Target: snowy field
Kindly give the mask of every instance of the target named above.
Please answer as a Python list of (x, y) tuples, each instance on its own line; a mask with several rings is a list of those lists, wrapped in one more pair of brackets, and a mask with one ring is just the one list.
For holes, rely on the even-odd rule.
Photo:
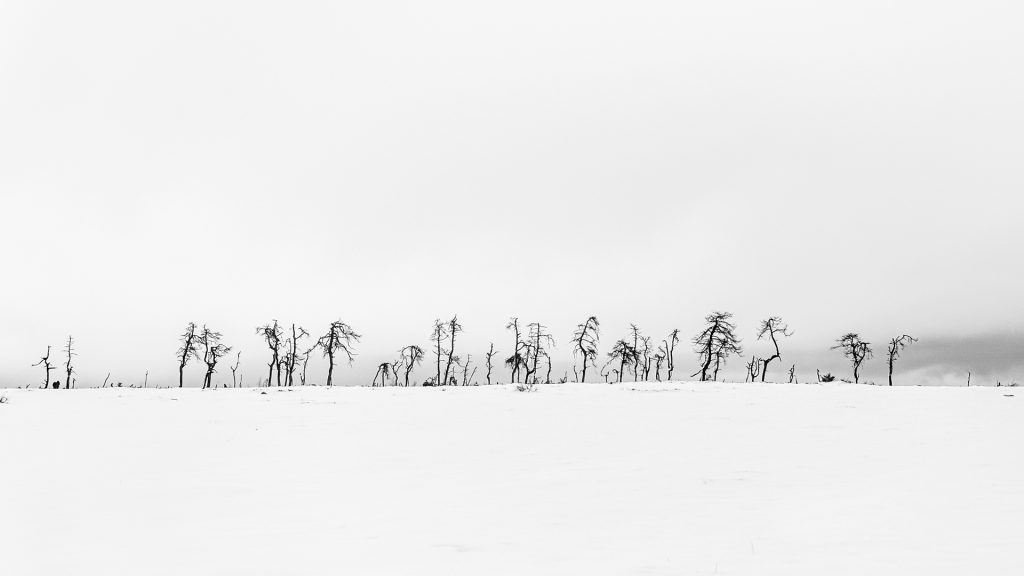
[(5, 390), (10, 402), (0, 405), (0, 436), (4, 441), (0, 472), (0, 575), (236, 575), (356, 574), (520, 575), (743, 574), (747, 575), (1024, 574), (1024, 389), (733, 384), (569, 385), (521, 393), (507, 386), (436, 389), (315, 388), (211, 390)]

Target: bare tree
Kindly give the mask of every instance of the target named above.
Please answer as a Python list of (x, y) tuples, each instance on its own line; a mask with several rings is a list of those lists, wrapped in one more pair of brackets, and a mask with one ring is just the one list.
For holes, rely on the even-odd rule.
[(655, 370), (656, 381), (661, 382), (660, 372), (665, 359), (665, 351), (660, 345), (658, 350), (654, 356)]
[(848, 333), (837, 339), (836, 345), (830, 349), (841, 350), (845, 356), (852, 361), (855, 383), (859, 383), (859, 371), (862, 364), (865, 360), (872, 357), (873, 353), (869, 343), (862, 340), (858, 334), (854, 333)]
[(447, 330), (449, 342), (448, 355), (444, 375), (444, 385), (449, 384), (449, 376), (452, 363), (459, 363), (459, 358), (454, 355), (456, 339), (457, 334), (463, 330), (463, 328), (457, 319), (457, 315), (447, 322)]
[(179, 388), (183, 387), (183, 371), (189, 360), (193, 358), (198, 358), (196, 347), (196, 324), (193, 322), (189, 322), (185, 331), (180, 338), (181, 345), (177, 352), (177, 357), (179, 361)]
[(267, 324), (256, 329), (256, 334), (262, 336), (266, 342), (272, 354), (271, 360), (268, 365), (269, 367), (267, 383), (269, 387), (276, 367), (277, 370), (277, 386), (281, 386), (281, 370), (279, 354), (283, 335), (283, 331), (279, 326), (276, 318), (272, 324)]
[(888, 382), (889, 386), (893, 386), (893, 380), (892, 378), (895, 360), (898, 359), (902, 351), (909, 345), (919, 341), (911, 336), (904, 334), (897, 338), (892, 338), (889, 344), (887, 356), (888, 364)]
[(340, 320), (331, 323), (327, 332), (317, 340), (317, 344), (322, 350), (323, 356), (329, 358), (329, 367), (326, 386), (332, 386), (333, 380), (333, 372), (335, 364), (335, 355), (342, 351), (346, 356), (350, 366), (354, 360), (354, 344), (360, 340), (361, 336), (354, 331), (349, 325)]
[(391, 366), (389, 362), (383, 362), (379, 364), (373, 380), (372, 386), (375, 387), (377, 386), (377, 379), (379, 375), (381, 379), (381, 385), (382, 387), (386, 386), (387, 382), (387, 377), (390, 371)]
[(409, 387), (409, 376), (414, 367), (422, 363), (424, 352), (418, 345), (410, 345), (401, 349), (400, 353), (404, 372), (404, 386)]
[(639, 378), (638, 369), (637, 369), (641, 359), (640, 349), (641, 339), (641, 331), (635, 324), (631, 324), (630, 327), (632, 334), (633, 341), (632, 348), (636, 353), (633, 359), (631, 368), (634, 374), (634, 381), (638, 381)]
[[(537, 379), (539, 358), (547, 354), (547, 349), (555, 346), (555, 339), (546, 331), (547, 327), (537, 322), (528, 324), (527, 370), (526, 375), (526, 381), (530, 384), (532, 376), (532, 383), (537, 384)], [(529, 361), (532, 353), (532, 363)]]
[(521, 369), (527, 368), (527, 357), (523, 353), (526, 344), (523, 342), (518, 317), (512, 317), (505, 328), (514, 331), (515, 343), (512, 355), (505, 360), (505, 365), (511, 368), (511, 381), (516, 384), (521, 376)]
[(202, 359), (207, 368), (202, 389), (212, 388), (212, 376), (216, 370), (216, 363), (232, 349), (232, 348), (221, 343), (222, 334), (221, 333), (210, 330), (204, 325), (202, 330), (197, 339), (197, 345), (203, 347)]
[(50, 362), (50, 358), (51, 346), (48, 346), (46, 355), (42, 357), (37, 363), (31, 366), (40, 366), (44, 367), (45, 373), (44, 380), (42, 388), (46, 389), (50, 387), (50, 379), (49, 374), (55, 368)]
[(694, 375), (700, 374), (700, 381), (706, 381), (713, 361), (715, 363), (714, 376), (716, 381), (718, 371), (722, 363), (732, 354), (743, 354), (739, 339), (735, 334), (736, 326), (731, 322), (732, 314), (727, 312), (713, 312), (705, 318), (707, 327), (692, 339), (695, 349), (701, 360), (701, 367)]
[(240, 349), (236, 356), (236, 363), (231, 367), (232, 377), (232, 388), (238, 388), (237, 374), (240, 364)]
[(467, 354), (465, 363), (462, 366), (463, 371), (462, 378), (462, 385), (467, 386), (471, 383), (474, 376), (478, 368), (474, 367), (472, 373), (469, 372), (469, 368), (471, 367), (471, 355)]
[(303, 354), (303, 361), (302, 370), (300, 376), (301, 385), (305, 386), (307, 382), (307, 370), (309, 358), (312, 352), (316, 349), (317, 345), (315, 343), (314, 346), (306, 350)]
[(625, 339), (620, 339), (613, 345), (612, 349), (608, 354), (609, 360), (605, 367), (618, 360), (619, 369), (612, 369), (617, 378), (617, 381), (621, 383), (623, 375), (627, 366), (636, 363), (639, 355), (636, 349)]
[(795, 364), (793, 364), (789, 370), (789, 378), (788, 382), (793, 384), (796, 379), (795, 372)]
[(393, 381), (393, 386), (398, 387), (399, 385), (399, 370), (402, 366), (402, 358), (400, 357), (391, 362), (391, 370)]
[(760, 372), (762, 359), (757, 358), (756, 356), (752, 356), (751, 360), (746, 365), (746, 373), (745, 381), (754, 382)]
[(599, 341), (599, 323), (596, 316), (590, 316), (583, 324), (579, 324), (576, 329), (573, 336), (573, 356), (576, 357), (582, 356), (582, 365), (580, 373), (578, 373), (575, 365), (573, 366), (574, 374), (578, 382), (585, 382), (588, 364), (596, 366), (596, 359), (598, 354), (597, 345)]
[(447, 337), (447, 324), (436, 318), (431, 337), (434, 346), (434, 350), (436, 361), (436, 376), (435, 385), (438, 386), (442, 385), (441, 374), (441, 362), (442, 356), (446, 356), (448, 353), (443, 344)]
[(489, 350), (486, 354), (486, 362), (487, 372), (486, 376), (488, 385), (492, 384), (491, 378), (493, 366), (493, 358), (496, 353), (494, 348), (494, 344), (492, 341), (490, 344)]
[(640, 362), (643, 375), (643, 381), (648, 381), (651, 368), (652, 359), (651, 352), (651, 338), (646, 336), (640, 336), (640, 347), (637, 349), (640, 354)]
[(670, 334), (668, 339), (664, 340), (664, 346), (666, 350), (665, 356), (667, 363), (667, 380), (671, 381), (675, 365), (674, 364), (674, 351), (675, 347), (679, 341), (679, 329), (674, 329)]
[(774, 354), (767, 358), (761, 360), (762, 364), (760, 370), (761, 381), (764, 382), (769, 363), (777, 359), (781, 360), (781, 356), (777, 336), (783, 336), (788, 337), (792, 335), (787, 326), (779, 316), (773, 316), (763, 321), (760, 326), (758, 334), (758, 341), (768, 336), (774, 347)]
[(73, 367), (72, 366), (72, 357), (76, 355), (73, 348), (73, 340), (71, 336), (69, 336), (65, 350), (67, 360), (66, 361), (66, 372), (65, 389), (71, 388), (72, 382)]
[(309, 333), (302, 327), (292, 323), (291, 328), (291, 337), (288, 341), (289, 349), (286, 355), (286, 372), (287, 376), (286, 381), (286, 386), (292, 386), (294, 381), (294, 375), (299, 357), (298, 350), (298, 345), (300, 340), (309, 336)]

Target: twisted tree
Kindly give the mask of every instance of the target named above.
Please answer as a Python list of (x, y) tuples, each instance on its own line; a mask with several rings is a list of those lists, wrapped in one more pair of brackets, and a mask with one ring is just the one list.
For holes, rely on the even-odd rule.
[(409, 387), (409, 376), (414, 367), (422, 363), (424, 352), (418, 345), (410, 345), (400, 349), (400, 358), (404, 373), (404, 386)]
[(317, 346), (321, 348), (323, 356), (329, 358), (329, 367), (326, 386), (333, 386), (333, 372), (335, 364), (335, 357), (339, 352), (344, 353), (350, 366), (354, 360), (354, 344), (358, 342), (361, 337), (347, 324), (340, 320), (331, 323), (327, 332), (317, 340)]
[(204, 324), (202, 331), (197, 338), (198, 346), (203, 347), (202, 360), (207, 366), (202, 389), (212, 388), (212, 376), (215, 372), (217, 362), (231, 350), (232, 348), (221, 343), (222, 333), (209, 330)]
[(485, 354), (486, 360), (487, 373), (486, 376), (488, 385), (492, 384), (491, 378), (493, 366), (493, 358), (496, 353), (493, 342), (490, 345), (489, 351)]
[(576, 365), (573, 366), (574, 374), (577, 382), (585, 382), (588, 363), (596, 367), (596, 358), (598, 354), (597, 345), (599, 341), (599, 324), (598, 319), (594, 316), (590, 316), (583, 324), (579, 324), (576, 329), (573, 336), (573, 357), (582, 357), (582, 363), (581, 372), (577, 373)]
[(279, 354), (283, 335), (283, 331), (279, 326), (276, 318), (272, 324), (267, 324), (256, 329), (256, 334), (262, 336), (266, 342), (271, 352), (272, 356), (268, 365), (269, 367), (267, 385), (270, 386), (274, 373), (276, 367), (277, 371), (277, 386), (281, 386), (281, 371), (280, 358)]
[(674, 351), (675, 347), (679, 341), (679, 329), (673, 329), (668, 338), (663, 342), (666, 352), (665, 357), (667, 364), (667, 380), (671, 381), (675, 365), (674, 364)]
[(50, 385), (50, 379), (49, 374), (55, 368), (50, 362), (50, 358), (51, 346), (48, 346), (46, 355), (41, 358), (34, 366), (40, 366), (44, 367), (45, 373), (44, 380), (42, 388), (47, 389)]
[(767, 335), (774, 347), (774, 354), (766, 359), (762, 359), (760, 371), (761, 381), (764, 382), (769, 363), (777, 359), (781, 360), (781, 356), (778, 343), (777, 336), (783, 336), (788, 337), (792, 335), (787, 326), (780, 317), (774, 316), (763, 321), (760, 326), (757, 339), (761, 340)]
[(515, 339), (513, 353), (505, 361), (505, 365), (511, 369), (511, 380), (514, 384), (518, 382), (521, 375), (521, 370), (527, 367), (526, 357), (523, 352), (526, 346), (521, 337), (521, 330), (519, 324), (519, 319), (513, 316), (505, 328), (513, 331)]
[(617, 340), (608, 354), (609, 359), (605, 366), (606, 367), (617, 360), (620, 368), (612, 370), (618, 380), (621, 384), (623, 375), (627, 366), (636, 363), (639, 355), (636, 349), (625, 339)]
[(700, 374), (700, 381), (706, 381), (713, 362), (714, 370), (713, 374), (715, 381), (722, 363), (732, 354), (743, 354), (739, 339), (735, 334), (736, 326), (731, 322), (732, 314), (727, 312), (714, 312), (705, 317), (706, 327), (697, 335), (692, 340), (695, 350), (699, 355), (701, 367), (693, 376)]
[(919, 341), (911, 336), (904, 334), (897, 338), (892, 338), (889, 344), (887, 356), (888, 364), (888, 382), (889, 386), (893, 386), (893, 380), (892, 378), (895, 360), (898, 359), (903, 350), (909, 345)]
[(179, 361), (179, 388), (183, 387), (183, 371), (190, 359), (198, 357), (195, 346), (196, 334), (196, 324), (193, 322), (189, 322), (184, 333), (180, 337), (181, 345), (177, 352), (177, 357)]
[(858, 334), (854, 333), (848, 333), (837, 339), (836, 345), (830, 349), (841, 350), (844, 356), (850, 359), (853, 369), (855, 383), (859, 383), (859, 371), (862, 364), (865, 360), (872, 357), (873, 353), (869, 343), (862, 340)]

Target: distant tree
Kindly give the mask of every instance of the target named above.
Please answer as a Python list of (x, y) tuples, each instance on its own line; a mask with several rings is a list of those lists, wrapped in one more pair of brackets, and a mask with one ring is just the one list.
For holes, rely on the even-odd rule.
[(655, 369), (655, 373), (656, 381), (661, 382), (660, 372), (665, 359), (665, 352), (659, 344), (659, 348), (654, 357)]
[(409, 387), (409, 376), (414, 367), (422, 363), (424, 352), (418, 345), (410, 345), (401, 349), (400, 353), (404, 375), (404, 386)]
[(183, 387), (183, 371), (190, 359), (199, 357), (196, 350), (196, 324), (193, 322), (189, 322), (180, 338), (181, 345), (177, 352), (177, 357), (179, 361), (179, 388)]
[(76, 355), (73, 348), (73, 340), (71, 336), (69, 336), (65, 350), (66, 356), (66, 372), (65, 389), (69, 389), (71, 386), (73, 381), (72, 376), (73, 372), (72, 361), (72, 357)]
[(203, 347), (202, 360), (206, 365), (207, 368), (202, 389), (212, 388), (212, 376), (215, 372), (217, 362), (231, 350), (232, 348), (221, 343), (222, 333), (209, 330), (205, 325), (197, 338), (197, 345)]
[(360, 340), (361, 336), (354, 331), (349, 325), (340, 320), (331, 323), (327, 332), (317, 340), (317, 346), (322, 349), (323, 356), (329, 358), (329, 368), (326, 386), (333, 386), (333, 371), (335, 364), (335, 355), (342, 351), (346, 356), (350, 366), (354, 359), (354, 344)]
[(637, 363), (638, 354), (635, 348), (626, 339), (619, 339), (613, 346), (611, 350), (608, 354), (609, 360), (606, 367), (614, 362), (618, 362), (619, 368), (613, 370), (618, 382), (622, 382), (622, 378), (627, 366)]
[(902, 351), (909, 345), (918, 341), (918, 340), (908, 335), (904, 334), (897, 338), (892, 338), (889, 344), (887, 356), (888, 364), (888, 380), (889, 386), (893, 385), (892, 377), (895, 359), (898, 359)]
[(286, 383), (287, 386), (292, 386), (294, 381), (294, 376), (299, 358), (298, 347), (300, 340), (309, 337), (309, 333), (302, 327), (292, 323), (291, 328), (291, 336), (288, 340), (289, 349), (286, 355), (286, 372), (287, 376)]
[(457, 319), (456, 315), (447, 322), (447, 330), (449, 342), (447, 363), (444, 374), (445, 376), (444, 380), (445, 384), (449, 384), (449, 377), (450, 369), (453, 363), (459, 363), (459, 358), (454, 354), (455, 350), (456, 337), (458, 333), (463, 331), (463, 328)]
[(300, 374), (300, 381), (302, 386), (305, 386), (307, 383), (307, 370), (309, 358), (311, 354), (316, 348), (316, 343), (314, 346), (306, 350), (303, 354), (303, 359), (302, 370)]
[(462, 374), (462, 385), (466, 386), (470, 385), (475, 375), (477, 368), (473, 366), (473, 370), (470, 374), (469, 370), (471, 366), (471, 355), (467, 353), (466, 359), (462, 366), (463, 373)]
[(850, 359), (853, 368), (855, 383), (859, 383), (859, 371), (862, 364), (865, 360), (872, 357), (873, 353), (869, 343), (862, 340), (858, 334), (854, 333), (848, 333), (837, 339), (836, 345), (830, 349), (841, 350), (844, 356)]
[(236, 355), (236, 363), (231, 367), (232, 377), (232, 387), (237, 388), (239, 384), (237, 380), (237, 372), (239, 368), (240, 364), (240, 349)]
[(636, 353), (632, 360), (631, 368), (634, 375), (634, 382), (639, 379), (638, 367), (641, 360), (641, 342), (642, 338), (640, 329), (635, 324), (631, 324), (630, 327), (633, 341), (632, 346), (633, 351)]
[(674, 350), (676, 345), (679, 341), (679, 329), (674, 329), (670, 334), (668, 339), (664, 340), (664, 345), (666, 352), (665, 356), (667, 363), (667, 379), (671, 381), (675, 365), (674, 364)]
[(781, 358), (777, 336), (783, 336), (788, 337), (792, 335), (787, 326), (779, 316), (773, 316), (763, 321), (760, 326), (757, 339), (760, 340), (767, 336), (770, 340), (774, 347), (774, 353), (769, 357), (761, 360), (761, 366), (760, 371), (761, 381), (764, 382), (768, 366), (772, 361)]
[(735, 334), (736, 326), (731, 322), (732, 314), (727, 312), (714, 312), (705, 317), (706, 327), (693, 340), (694, 348), (700, 357), (701, 367), (694, 375), (700, 374), (700, 381), (706, 381), (713, 362), (714, 366), (714, 377), (717, 381), (717, 373), (722, 363), (732, 354), (743, 354), (739, 339)]
[(277, 372), (277, 386), (281, 386), (281, 378), (280, 351), (283, 335), (283, 331), (278, 324), (278, 320), (274, 319), (272, 324), (268, 324), (261, 326), (256, 329), (256, 333), (264, 338), (272, 354), (271, 360), (268, 365), (269, 366), (268, 377), (268, 387), (270, 385), (276, 368)]
[(402, 358), (400, 357), (391, 362), (391, 371), (393, 380), (393, 384), (396, 388), (399, 386), (399, 371), (402, 366)]
[(489, 350), (486, 354), (486, 362), (487, 372), (486, 377), (488, 386), (492, 384), (491, 378), (493, 367), (493, 358), (496, 354), (493, 342), (491, 342)]
[(431, 337), (434, 346), (434, 350), (436, 361), (436, 375), (435, 384), (440, 386), (442, 382), (441, 375), (441, 368), (442, 356), (447, 356), (448, 353), (443, 344), (447, 337), (447, 324), (436, 318)]
[(555, 346), (555, 340), (547, 331), (547, 327), (539, 323), (535, 322), (528, 325), (528, 337), (529, 343), (527, 361), (530, 365), (530, 358), (528, 355), (532, 353), (532, 365), (527, 366), (526, 378), (529, 383), (532, 376), (532, 383), (536, 384), (538, 377), (538, 367), (539, 359), (548, 353), (548, 349)]
[(641, 336), (638, 350), (640, 357), (640, 368), (643, 375), (642, 377), (643, 381), (648, 381), (651, 368), (652, 359), (651, 350), (651, 338), (646, 336)]
[(42, 389), (46, 389), (50, 387), (50, 379), (49, 374), (55, 368), (50, 362), (50, 358), (51, 346), (48, 346), (46, 354), (35, 364), (32, 366), (40, 366), (44, 367), (45, 373)]
[(389, 362), (383, 362), (378, 365), (377, 371), (375, 374), (372, 386), (375, 387), (377, 386), (377, 380), (379, 375), (381, 381), (381, 387), (386, 386), (387, 382), (387, 377), (390, 372), (390, 368), (391, 366)]
[(747, 375), (746, 373), (745, 381), (755, 382), (761, 368), (761, 359), (759, 359), (755, 356), (752, 356), (751, 360), (746, 365)]
[(582, 357), (582, 365), (580, 373), (578, 373), (575, 365), (573, 366), (574, 374), (577, 378), (577, 382), (585, 382), (588, 363), (596, 367), (596, 359), (598, 354), (597, 345), (599, 341), (599, 323), (596, 316), (590, 316), (583, 324), (579, 324), (576, 329), (573, 336), (573, 357)]
[(512, 354), (505, 361), (505, 365), (511, 369), (511, 379), (513, 383), (518, 382), (521, 375), (521, 370), (526, 368), (527, 364), (526, 357), (523, 353), (526, 344), (523, 342), (518, 317), (512, 317), (506, 327), (506, 329), (514, 331), (515, 343)]
[(795, 372), (795, 364), (793, 364), (789, 370), (789, 378), (788, 382), (793, 384), (796, 379)]

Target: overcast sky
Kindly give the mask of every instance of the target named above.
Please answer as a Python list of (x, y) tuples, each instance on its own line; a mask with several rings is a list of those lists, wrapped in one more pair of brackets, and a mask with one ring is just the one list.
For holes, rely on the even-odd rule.
[[(406, 344), (426, 345), (433, 319), (458, 314), (466, 328), (463, 351), (479, 359), (490, 340), (507, 356), (511, 337), (502, 329), (509, 316), (547, 323), (558, 340), (556, 376), (569, 369), (567, 340), (574, 325), (593, 313), (603, 321), (603, 352), (634, 323), (658, 339), (677, 326), (688, 339), (711, 309), (734, 311), (747, 353), (768, 354), (755, 339), (758, 319), (781, 314), (796, 333), (783, 344), (783, 363), (812, 380), (815, 368), (850, 373), (830, 341), (851, 330), (878, 344), (866, 378), (883, 381), (882, 342), (905, 332), (920, 338), (903, 365), (916, 382), (961, 382), (969, 369), (992, 380), (1024, 380), (1023, 166), (1024, 150), (1024, 11), (1017, 2), (865, 1), (603, 2), (599, 1), (435, 2), (63, 2), (4, 0), (0, 5), (0, 255), (0, 384), (21, 385), (41, 380), (37, 357), (72, 334), (79, 341), (78, 385), (98, 385), (109, 371), (115, 381), (168, 384), (176, 380), (175, 339), (189, 320), (208, 324), (241, 350), (247, 383), (262, 375), (268, 355), (254, 328), (274, 318), (319, 332), (341, 317), (364, 335), (356, 366), (339, 371), (343, 384), (369, 383), (376, 363)], [(675, 360), (685, 376), (696, 370), (696, 357), (684, 343)], [(726, 372), (741, 379), (743, 361), (735, 358)], [(323, 381), (323, 362), (311, 365), (312, 380)]]

